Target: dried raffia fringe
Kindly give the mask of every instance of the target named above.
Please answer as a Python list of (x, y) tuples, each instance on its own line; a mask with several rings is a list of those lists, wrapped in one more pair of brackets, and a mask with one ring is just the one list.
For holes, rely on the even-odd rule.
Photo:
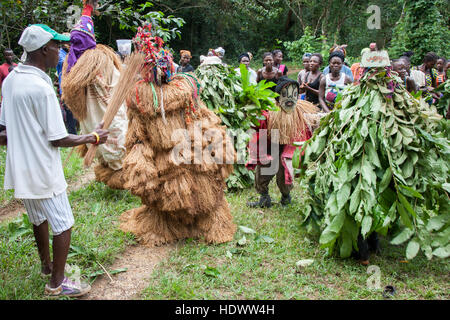
[(126, 182), (123, 174), (123, 170), (114, 170), (110, 168), (107, 164), (101, 162), (96, 165), (94, 169), (96, 181), (105, 183), (109, 188), (120, 190), (125, 190), (124, 186)]
[(162, 87), (160, 87), (161, 97), (161, 101), (160, 105), (161, 113), (164, 124), (168, 125), (167, 124), (167, 121), (165, 116), (164, 103), (164, 97), (162, 89)]
[[(191, 100), (190, 87), (186, 80), (182, 79), (177, 79), (167, 84), (163, 84), (161, 87), (161, 91), (158, 97), (158, 92), (152, 89), (151, 84), (146, 83), (143, 81), (139, 81), (135, 86), (135, 94), (130, 96), (127, 100), (127, 107), (133, 109), (137, 109), (140, 113), (148, 115), (151, 118), (161, 116), (161, 109), (157, 102), (158, 101), (164, 100), (164, 108), (166, 113), (180, 109), (184, 110), (188, 107)], [(162, 91), (163, 97), (160, 96)]]
[(270, 134), (272, 130), (279, 130), (279, 144), (290, 144), (303, 133), (306, 128), (306, 122), (304, 118), (302, 109), (301, 109), (298, 103), (296, 107), (292, 112), (288, 113), (284, 112), (282, 109), (279, 111), (269, 111), (268, 129)]
[[(201, 126), (197, 127), (194, 122), (188, 124), (186, 111), (191, 111), (192, 97), (192, 87), (186, 79), (178, 78), (167, 84), (163, 84), (160, 90), (153, 92), (151, 85), (143, 82), (138, 83), (127, 100), (129, 125), (126, 140), (127, 154), (123, 160), (123, 169), (127, 177), (126, 187), (131, 193), (139, 196), (144, 206), (140, 208), (124, 213), (122, 217), (122, 229), (133, 232), (143, 244), (154, 246), (186, 238), (205, 238), (207, 242), (221, 243), (232, 240), (236, 229), (224, 193), (225, 179), (233, 170), (233, 164), (207, 163), (205, 159), (199, 164), (176, 164), (171, 160), (172, 150), (180, 141), (172, 141), (172, 134), (179, 129), (187, 129), (187, 142), (191, 143), (191, 157), (194, 146), (195, 130), (200, 131), (200, 146), (204, 147), (209, 144), (213, 147), (233, 145), (219, 119), (211, 110), (199, 109), (194, 112)], [(216, 129), (218, 136), (223, 135), (223, 141), (216, 142), (202, 134), (211, 129)], [(229, 157), (235, 159), (236, 155), (234, 147), (223, 150)], [(165, 102), (162, 109), (160, 104), (155, 110), (155, 99)], [(166, 124), (162, 116), (162, 112), (165, 112)]]
[[(118, 111), (134, 86), (136, 76), (141, 68), (145, 59), (144, 55), (138, 52), (136, 52), (129, 56), (125, 62), (127, 67), (121, 74), (117, 85), (114, 90), (103, 118), (104, 123), (103, 128), (108, 129)], [(89, 167), (95, 156), (98, 145), (91, 145), (84, 159), (84, 163), (85, 167)]]
[(81, 121), (85, 119), (87, 115), (86, 95), (89, 86), (99, 81), (99, 76), (104, 79), (111, 79), (115, 68), (121, 72), (122, 70), (122, 64), (113, 50), (105, 45), (98, 44), (96, 48), (88, 50), (80, 57), (69, 73), (67, 73), (67, 58), (63, 66), (63, 74), (61, 86), (62, 90), (62, 99), (77, 119)]
[[(189, 124), (185, 123), (183, 117), (180, 116), (180, 109), (166, 114), (166, 124), (161, 117), (154, 118), (133, 109), (128, 110), (129, 127), (127, 133), (127, 142), (126, 147), (129, 148), (139, 141), (141, 142), (148, 141), (149, 145), (157, 151), (164, 150), (171, 150), (186, 138), (180, 129), (187, 129), (191, 143), (193, 144), (196, 137), (203, 138), (202, 145), (204, 147), (208, 144), (206, 132), (214, 133), (214, 137), (221, 136), (223, 141), (231, 140), (226, 133), (225, 127), (220, 125), (220, 119), (211, 111), (207, 109), (199, 109), (197, 112), (197, 120)], [(201, 124), (201, 133), (194, 133), (197, 124)], [(144, 125), (151, 122), (151, 126)]]
[(228, 204), (224, 198), (223, 198), (215, 210), (206, 215), (200, 215), (195, 218), (192, 223), (187, 224), (179, 220), (175, 215), (168, 215), (162, 212), (155, 211), (145, 206), (125, 212), (120, 218), (121, 224), (121, 229), (126, 232), (131, 232), (135, 234), (139, 242), (148, 246), (159, 246), (168, 243), (176, 242), (178, 239), (195, 238), (193, 239), (203, 238), (206, 243), (223, 243), (232, 241), (236, 230), (236, 225), (231, 222), (232, 218)]

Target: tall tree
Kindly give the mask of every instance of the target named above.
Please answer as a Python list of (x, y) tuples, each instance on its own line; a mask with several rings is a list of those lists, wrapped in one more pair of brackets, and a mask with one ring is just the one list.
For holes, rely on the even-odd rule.
[(417, 0), (405, 2), (404, 13), (401, 20), (396, 27), (394, 31), (394, 37), (391, 44), (390, 52), (392, 56), (397, 57), (406, 50), (414, 51), (414, 55), (412, 61), (415, 64), (419, 64), (424, 56), (428, 52), (433, 51), (441, 55), (450, 56), (450, 49), (448, 45), (450, 41), (450, 32), (449, 27), (439, 9), (444, 10), (445, 6), (442, 0)]

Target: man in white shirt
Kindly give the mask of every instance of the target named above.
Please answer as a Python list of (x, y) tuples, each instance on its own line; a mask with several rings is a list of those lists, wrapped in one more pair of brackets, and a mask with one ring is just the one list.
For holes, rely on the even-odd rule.
[[(109, 132), (101, 129), (103, 124), (100, 124), (92, 134), (79, 136), (67, 134), (56, 95), (50, 77), (45, 73), (58, 64), (60, 41), (69, 41), (70, 37), (59, 34), (45, 25), (31, 25), (25, 29), (19, 41), (25, 52), (26, 59), (24, 64), (19, 64), (3, 83), (2, 91), (3, 97), (0, 118), (0, 145), (7, 145), (7, 154), (5, 170), (5, 189), (15, 189), (15, 198), (22, 199), (32, 224), (44, 275), (51, 275), (50, 283), (46, 285), (45, 294), (53, 296), (80, 296), (91, 290), (88, 285), (73, 282), (64, 277), (64, 269), (70, 244), (71, 232), (74, 220), (66, 192), (67, 184), (65, 180), (58, 147), (71, 147), (88, 143), (101, 144), (106, 142)], [(53, 232), (53, 263), (50, 258), (49, 247), (49, 223)]]

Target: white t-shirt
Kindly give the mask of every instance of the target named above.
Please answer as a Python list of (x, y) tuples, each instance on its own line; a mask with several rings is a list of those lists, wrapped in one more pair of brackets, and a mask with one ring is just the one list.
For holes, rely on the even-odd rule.
[(68, 136), (63, 120), (59, 104), (49, 76), (36, 67), (20, 64), (9, 75), (7, 79), (3, 82), (2, 91), (3, 98), (0, 119), (0, 125), (6, 126), (7, 134), (7, 151), (4, 190), (15, 189), (15, 197), (19, 199), (41, 199), (50, 198), (65, 191), (67, 186), (64, 176), (59, 149), (52, 146), (50, 142), (64, 138)]
[[(248, 68), (249, 74), (249, 80), (250, 84), (257, 84), (257, 74), (253, 69), (249, 68)], [(235, 70), (237, 75), (240, 76), (241, 74), (240, 68), (236, 68), (233, 70)]]
[(425, 87), (426, 85), (426, 80), (425, 75), (422, 71), (418, 70), (411, 70), (410, 73), (411, 78), (413, 78), (416, 84), (420, 87)]

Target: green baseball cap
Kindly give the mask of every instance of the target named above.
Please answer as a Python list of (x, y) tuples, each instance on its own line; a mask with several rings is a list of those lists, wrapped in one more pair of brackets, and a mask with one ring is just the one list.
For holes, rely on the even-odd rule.
[(37, 26), (41, 28), (45, 31), (53, 35), (53, 39), (52, 40), (58, 41), (69, 42), (70, 40), (70, 36), (67, 36), (59, 33), (52, 29), (48, 26), (44, 24), (34, 24), (34, 26)]

